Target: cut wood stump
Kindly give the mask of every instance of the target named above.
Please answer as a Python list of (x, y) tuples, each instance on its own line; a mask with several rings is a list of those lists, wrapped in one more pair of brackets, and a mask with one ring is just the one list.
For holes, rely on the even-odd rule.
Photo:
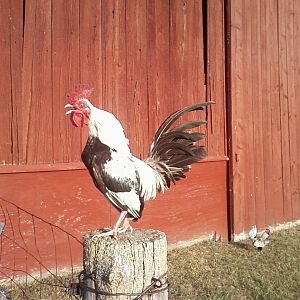
[(131, 300), (135, 299), (150, 300), (168, 300), (167, 267), (167, 246), (166, 235), (162, 232), (149, 229), (136, 229), (132, 232), (122, 233), (115, 238), (109, 236), (105, 237), (94, 237), (100, 232), (97, 231), (84, 235), (84, 278), (83, 299), (86, 300), (96, 299), (115, 300)]

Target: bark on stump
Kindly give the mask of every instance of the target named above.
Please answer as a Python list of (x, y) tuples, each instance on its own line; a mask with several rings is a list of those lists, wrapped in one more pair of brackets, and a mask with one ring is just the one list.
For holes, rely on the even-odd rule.
[[(90, 274), (92, 279), (86, 279), (85, 284), (92, 289), (83, 289), (83, 300), (103, 300), (131, 300), (135, 299), (150, 300), (168, 300), (168, 290), (164, 289), (167, 285), (167, 246), (166, 235), (162, 232), (149, 229), (136, 229), (131, 233), (125, 233), (118, 235), (117, 239), (110, 237), (104, 237), (94, 238), (92, 237), (100, 231), (96, 231), (85, 235), (83, 239), (84, 245), (84, 272), (86, 276)], [(156, 282), (156, 288), (162, 283), (161, 290), (157, 289), (160, 292), (150, 295), (144, 295), (139, 297), (137, 294), (143, 292), (148, 287), (156, 281), (159, 277), (160, 281)], [(101, 295), (100, 290), (112, 294), (119, 294), (118, 296), (106, 295)], [(119, 295), (124, 293), (136, 295)], [(95, 293), (94, 289), (99, 291)], [(151, 289), (147, 292), (151, 293)]]

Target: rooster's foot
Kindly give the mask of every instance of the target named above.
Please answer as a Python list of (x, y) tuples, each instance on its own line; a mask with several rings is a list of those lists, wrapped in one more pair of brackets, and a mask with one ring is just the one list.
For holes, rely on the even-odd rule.
[(117, 235), (117, 233), (120, 231), (115, 229), (109, 228), (104, 228), (100, 230), (102, 231), (101, 232), (92, 236), (92, 240), (95, 240), (101, 237), (110, 236), (114, 237), (115, 239)]
[(128, 231), (131, 233), (132, 233), (133, 229), (133, 227), (132, 226), (128, 224), (129, 225), (123, 226), (119, 229), (119, 233), (124, 233)]
[[(122, 211), (116, 223), (113, 228), (103, 228), (100, 233), (93, 236), (92, 238), (93, 240), (99, 238), (99, 237), (110, 236), (117, 238), (117, 236), (119, 233), (123, 233), (127, 231), (128, 230), (130, 230), (131, 233), (133, 230), (129, 222), (130, 220), (131, 219), (126, 217), (127, 213), (127, 211)], [(121, 223), (123, 225), (120, 227)]]

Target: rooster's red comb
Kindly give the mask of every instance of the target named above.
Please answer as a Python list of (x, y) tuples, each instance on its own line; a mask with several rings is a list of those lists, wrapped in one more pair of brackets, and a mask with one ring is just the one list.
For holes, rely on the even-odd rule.
[(87, 98), (91, 95), (94, 90), (94, 88), (88, 85), (79, 85), (75, 87), (75, 90), (68, 94), (68, 103), (73, 105), (79, 101), (79, 99), (83, 98)]

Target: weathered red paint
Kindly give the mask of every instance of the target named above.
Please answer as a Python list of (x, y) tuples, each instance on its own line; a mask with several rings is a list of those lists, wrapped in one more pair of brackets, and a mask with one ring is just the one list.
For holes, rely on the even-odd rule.
[[(0, 262), (2, 267), (27, 265), (38, 271), (39, 265), (29, 253), (42, 260), (49, 267), (71, 266), (70, 258), (74, 257), (73, 263), (81, 265), (81, 245), (58, 229), (50, 226), (47, 222), (57, 225), (80, 239), (83, 232), (112, 224), (116, 215), (111, 207), (98, 192), (80, 161), (80, 155), (87, 136), (87, 128), (80, 130), (75, 129), (65, 116), (66, 92), (80, 82), (90, 84), (96, 88), (91, 100), (95, 105), (114, 113), (120, 120), (130, 141), (132, 153), (143, 158), (148, 152), (152, 137), (160, 124), (169, 114), (187, 105), (212, 99), (217, 103), (201, 115), (206, 116), (208, 121), (206, 142), (210, 154), (222, 160), (202, 162), (194, 167), (187, 180), (180, 182), (167, 193), (147, 203), (142, 219), (134, 226), (155, 228), (167, 232), (170, 244), (190, 239), (218, 231), (226, 240), (227, 236), (226, 173), (227, 137), (225, 122), (224, 65), (223, 1), (218, 0), (203, 6), (201, 1), (126, 1), (82, 1), (77, 6), (65, 1), (54, 1), (45, 5), (36, 0), (12, 5), (5, 1), (0, 10), (0, 34), (4, 41), (0, 46), (0, 51), (4, 58), (0, 74), (0, 98), (9, 99), (3, 102), (4, 108), (0, 110), (1, 123), (0, 140), (0, 196), (27, 210), (29, 214), (0, 199), (0, 216), (7, 224), (4, 233), (18, 242), (18, 246), (2, 238), (0, 245)], [(44, 221), (32, 218), (31, 213), (41, 217)], [(73, 250), (73, 257), (68, 248), (70, 242)]]
[[(113, 224), (117, 215), (115, 211), (94, 186), (91, 178), (86, 170), (21, 173), (0, 174), (0, 196), (46, 221), (59, 227), (81, 240), (83, 233)], [(133, 223), (134, 227), (152, 228), (166, 232), (168, 239), (169, 245), (182, 241), (192, 240), (202, 236), (212, 235), (215, 231), (221, 235), (223, 239), (227, 239), (226, 169), (227, 161), (220, 161), (197, 163), (184, 181), (179, 182), (166, 193), (147, 203), (141, 220), (137, 223)], [(0, 218), (6, 218), (7, 227), (4, 233), (17, 241), (23, 248), (13, 247), (13, 243), (2, 238), (1, 261), (2, 267), (16, 265), (18, 269), (24, 268), (27, 262), (27, 270), (39, 271), (39, 263), (32, 258), (30, 254), (24, 259), (25, 253), (24, 249), (41, 260), (47, 268), (65, 267), (82, 264), (82, 246), (72, 238), (68, 239), (65, 233), (54, 228), (52, 234), (51, 227), (46, 222), (35, 220), (35, 232), (32, 228), (32, 219), (22, 211), (17, 214), (17, 210), (2, 200), (1, 204), (4, 209), (0, 213)], [(72, 258), (70, 254), (69, 242), (71, 244)], [(19, 223), (21, 234), (17, 229)], [(13, 233), (11, 227), (15, 228)], [(6, 211), (10, 213), (10, 217)]]
[(249, 1), (231, 0), (229, 13), (230, 19), (229, 33), (231, 37), (230, 44), (230, 67), (227, 71), (230, 77), (230, 105), (232, 109), (229, 126), (231, 131), (230, 146), (231, 151), (230, 156), (232, 168), (232, 202), (233, 212), (232, 225), (234, 234), (246, 232), (254, 225), (261, 229), (281, 223), (298, 220), (300, 216), (300, 200), (299, 196), (300, 184), (299, 136), (300, 124), (300, 109), (298, 96), (300, 91), (300, 77), (296, 70), (300, 69), (299, 49), (300, 45), (300, 36), (293, 28), (299, 28), (300, 20), (300, 1)]

